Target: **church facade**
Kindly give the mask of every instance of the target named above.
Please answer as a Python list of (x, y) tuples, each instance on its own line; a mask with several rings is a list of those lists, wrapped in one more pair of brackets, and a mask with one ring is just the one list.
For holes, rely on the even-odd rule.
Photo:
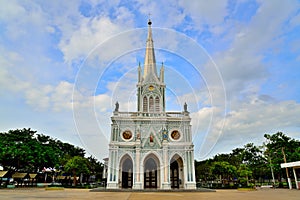
[(148, 32), (144, 64), (144, 70), (139, 64), (138, 71), (137, 96), (137, 112), (123, 112), (119, 111), (119, 105), (117, 101), (115, 110), (111, 119), (111, 134), (109, 146), (109, 158), (107, 161), (107, 189), (118, 189), (122, 188), (143, 189), (151, 188), (156, 189), (171, 189), (175, 188), (188, 189), (196, 189), (195, 171), (194, 164), (194, 149), (192, 141), (191, 124), (191, 119), (187, 110), (187, 105), (183, 105), (183, 111), (175, 112), (166, 112), (166, 101), (165, 94), (166, 86), (164, 82), (164, 65), (161, 66), (159, 76), (157, 72), (154, 48), (152, 36), (151, 22), (149, 19), (148, 24)]

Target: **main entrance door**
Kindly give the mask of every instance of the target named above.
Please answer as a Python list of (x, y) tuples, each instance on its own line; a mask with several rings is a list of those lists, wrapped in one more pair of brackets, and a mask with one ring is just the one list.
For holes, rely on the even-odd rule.
[(132, 188), (132, 187), (133, 181), (132, 183), (133, 177), (133, 166), (132, 161), (128, 158), (124, 161), (122, 169), (122, 188)]
[(171, 188), (179, 188), (180, 183), (179, 182), (179, 171), (178, 162), (175, 160), (171, 163), (170, 168), (170, 174)]
[(149, 158), (146, 162), (145, 164), (144, 171), (144, 188), (157, 188), (157, 165), (154, 159), (153, 158)]

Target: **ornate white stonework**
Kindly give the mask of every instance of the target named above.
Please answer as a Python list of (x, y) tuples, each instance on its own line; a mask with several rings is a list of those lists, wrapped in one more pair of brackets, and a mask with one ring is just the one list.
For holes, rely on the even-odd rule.
[(173, 188), (196, 189), (194, 162), (194, 152), (189, 114), (186, 103), (184, 106), (184, 110), (180, 112), (165, 112), (165, 96), (164, 67), (162, 63), (159, 76), (157, 74), (154, 47), (152, 37), (151, 21), (149, 19), (148, 26), (148, 34), (146, 48), (144, 67), (144, 72), (143, 76), (141, 66), (138, 67), (137, 102), (137, 112), (120, 112), (118, 102), (112, 117), (111, 136), (109, 147), (109, 155), (107, 177), (107, 189), (129, 188), (138, 189), (154, 188), (161, 189), (169, 189)]

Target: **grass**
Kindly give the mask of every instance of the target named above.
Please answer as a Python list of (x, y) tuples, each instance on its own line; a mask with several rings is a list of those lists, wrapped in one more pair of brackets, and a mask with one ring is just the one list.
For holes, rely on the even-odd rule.
[(236, 190), (241, 191), (255, 191), (257, 189), (253, 188), (239, 188)]
[(62, 187), (46, 187), (45, 190), (64, 190), (64, 188)]

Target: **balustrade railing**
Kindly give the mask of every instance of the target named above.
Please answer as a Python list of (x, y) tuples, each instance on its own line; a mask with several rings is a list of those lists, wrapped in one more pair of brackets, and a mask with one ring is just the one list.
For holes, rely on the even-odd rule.
[(114, 112), (114, 116), (123, 117), (155, 117), (160, 118), (158, 117), (177, 118), (181, 118), (185, 116), (188, 116), (188, 113), (184, 112), (163, 112), (159, 113), (145, 112)]

